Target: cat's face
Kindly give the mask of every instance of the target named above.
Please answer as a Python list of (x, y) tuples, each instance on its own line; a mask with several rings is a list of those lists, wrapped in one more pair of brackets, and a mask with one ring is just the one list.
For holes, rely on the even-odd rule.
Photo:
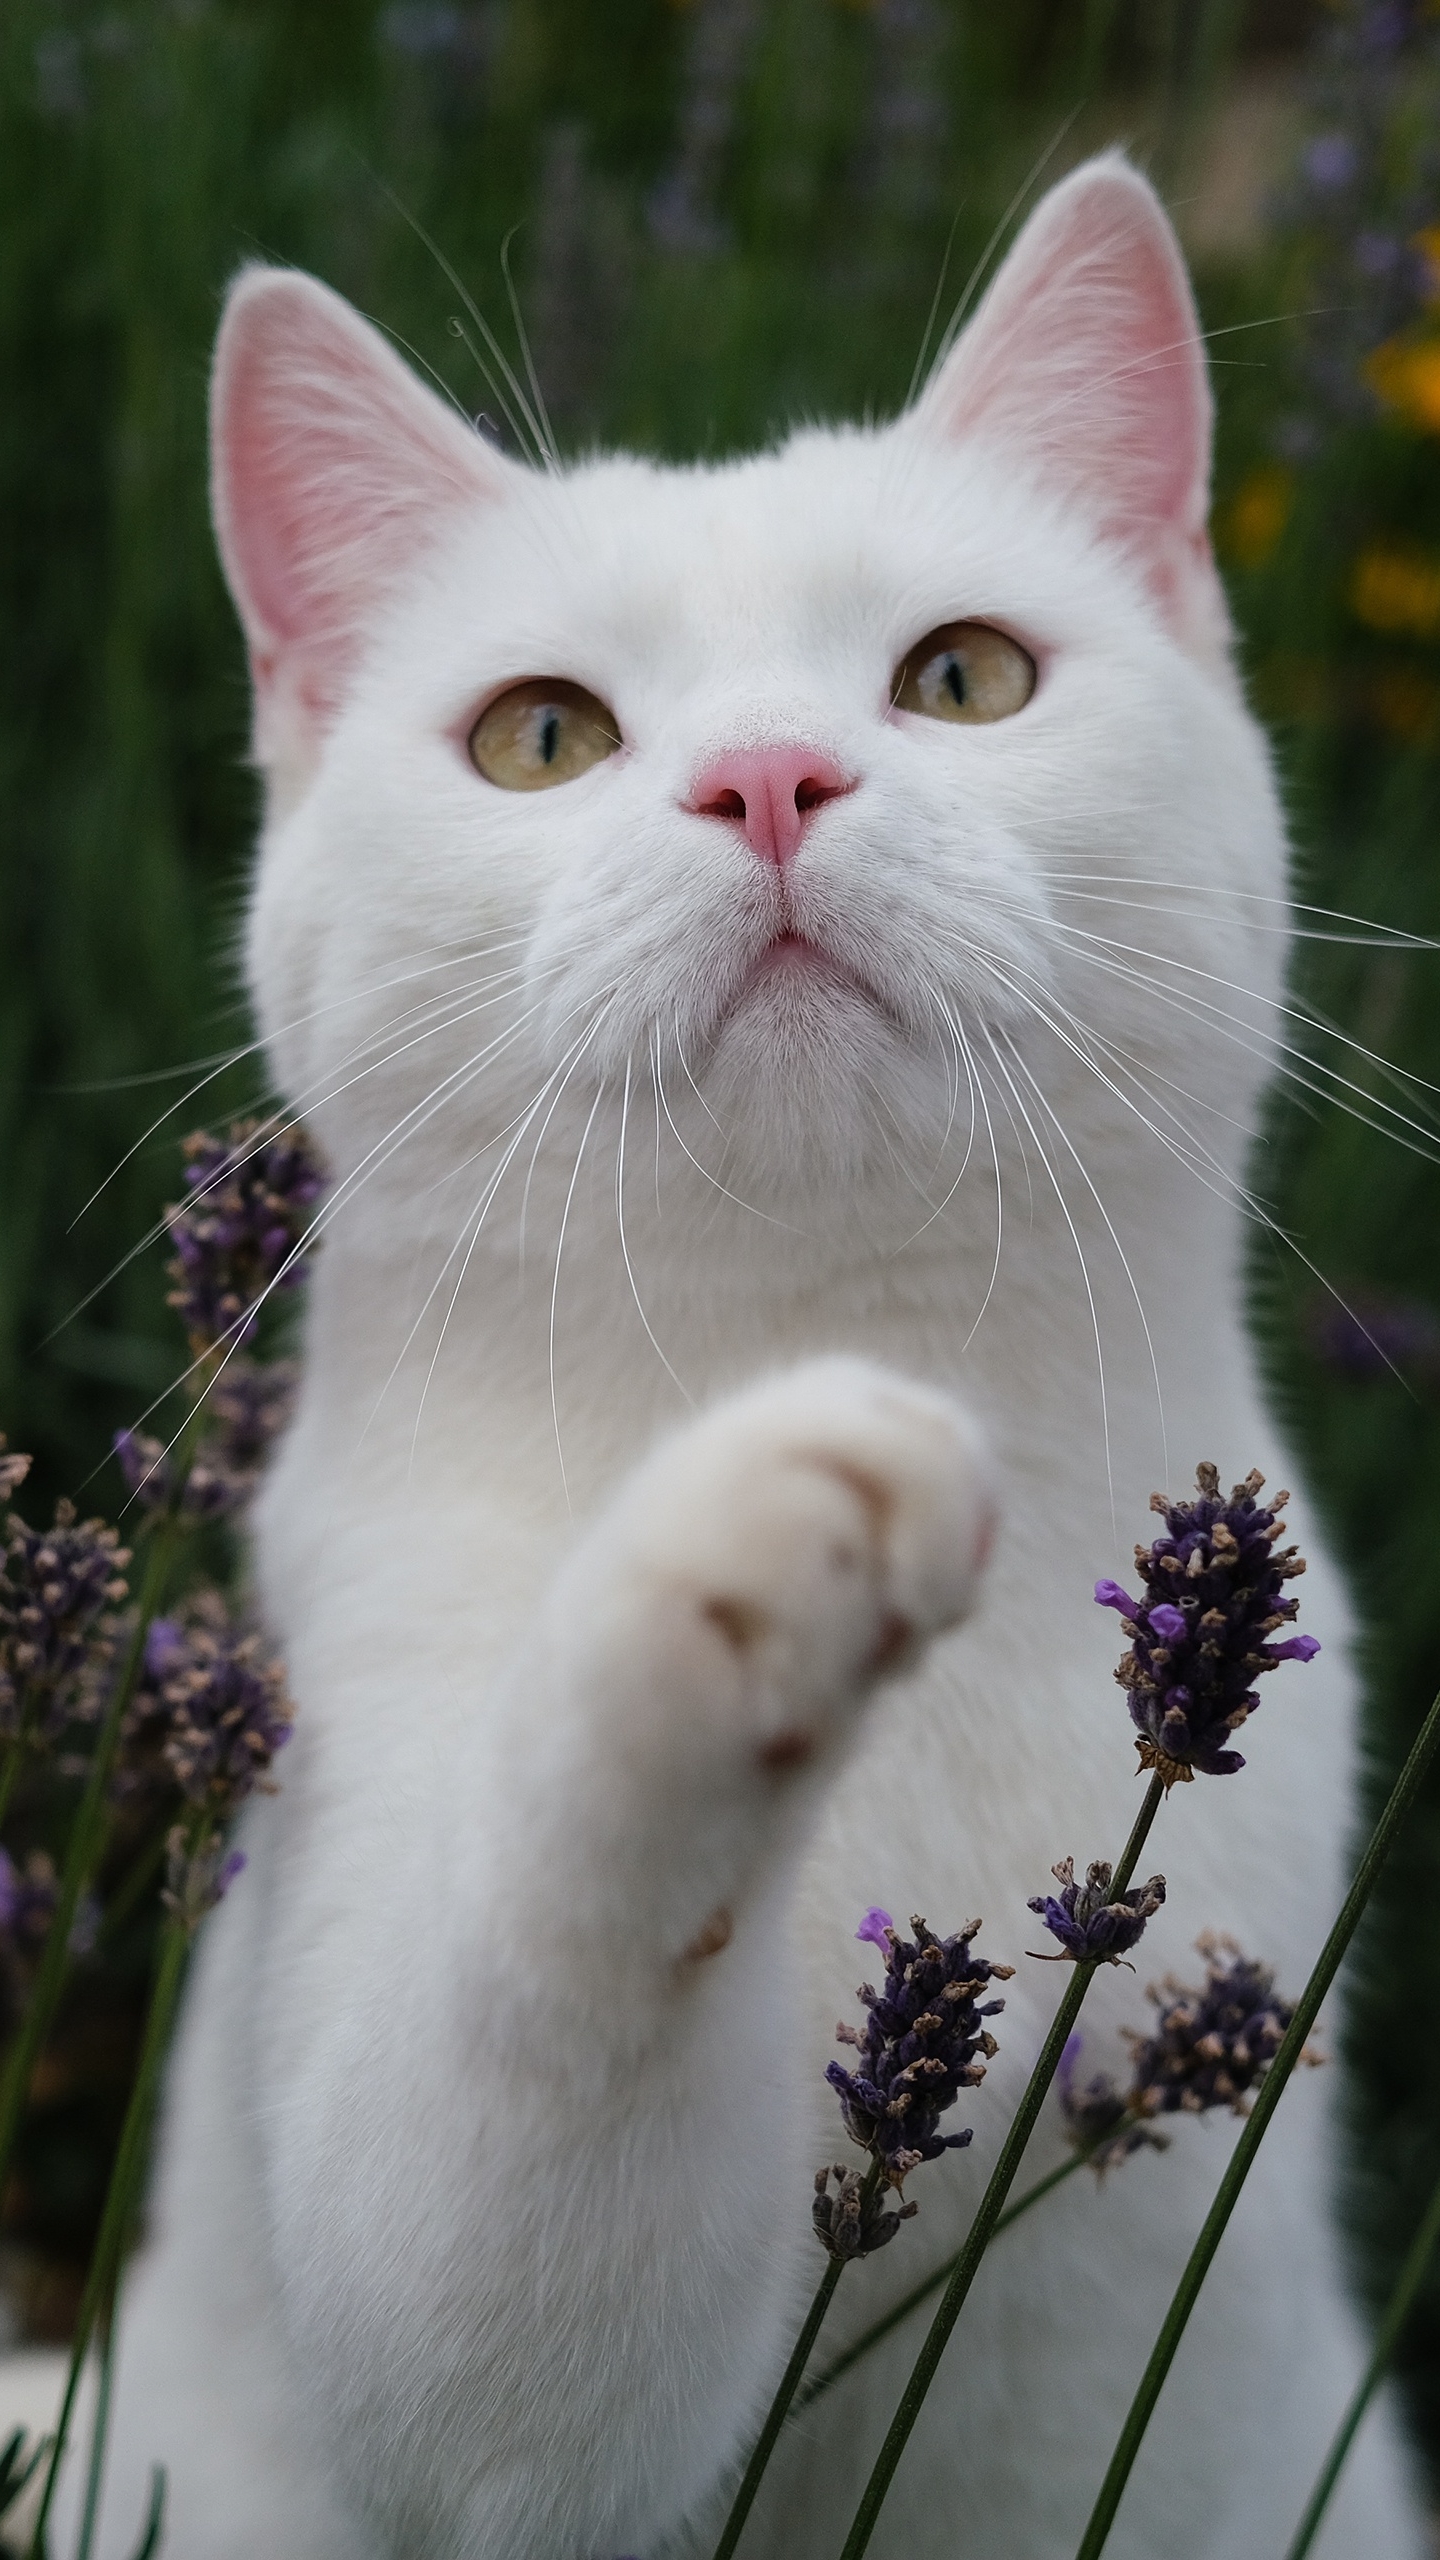
[[(1131, 172), (1102, 162), (1048, 199), (919, 409), (878, 432), (806, 433), (765, 457), (704, 471), (603, 460), (557, 474), (521, 471), (455, 424), (351, 314), (301, 278), (253, 275), (238, 287), (217, 372), (217, 512), (257, 674), (259, 746), (274, 792), (251, 941), (258, 1000), (286, 1086), (347, 1172), (405, 1122), (409, 1156), (437, 1172), (514, 1128), (528, 1149), (552, 1112), (569, 1124), (634, 1085), (683, 1146), (702, 1111), (723, 1135), (711, 1150), (747, 1190), (846, 1189), (898, 1147), (929, 1154), (988, 1097), (1014, 1128), (1016, 1080), (1063, 1067), (1103, 1109), (1128, 1108), (1076, 1045), (1117, 1037), (1152, 1072), (1208, 1046), (1205, 1097), (1234, 1104), (1249, 1092), (1279, 940), (1260, 901), (1280, 892), (1279, 840), (1264, 757), (1234, 687), (1204, 531), (1209, 405), (1184, 276), (1158, 207)], [(1219, 980), (1246, 1036), (1197, 1037)]]

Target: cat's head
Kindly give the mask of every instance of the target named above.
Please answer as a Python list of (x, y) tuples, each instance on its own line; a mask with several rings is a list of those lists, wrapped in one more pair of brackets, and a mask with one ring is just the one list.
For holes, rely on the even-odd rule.
[[(345, 1173), (404, 1138), (414, 1189), (521, 1130), (524, 1162), (553, 1115), (567, 1132), (638, 1079), (663, 1142), (662, 1101), (752, 1186), (853, 1185), (869, 1163), (928, 1148), (986, 1094), (1013, 1129), (1016, 1072), (1080, 1084), (1097, 1108), (1123, 1110), (1093, 1036), (1164, 1075), (1182, 1055), (1189, 1083), (1227, 1110), (1248, 1101), (1281, 939), (1254, 926), (1283, 888), (1280, 835), (1264, 751), (1239, 697), (1206, 529), (1212, 408), (1196, 315), (1174, 234), (1145, 180), (1114, 156), (1081, 168), (1046, 197), (917, 403), (883, 428), (806, 431), (755, 459), (683, 470), (612, 458), (541, 470), (510, 461), (418, 381), (367, 322), (305, 276), (253, 268), (236, 280), (219, 340), (214, 389), (215, 519), (250, 651), (268, 814), (250, 938), (252, 981), (280, 1077)], [(1223, 998), (1244, 1038), (1205, 1021), (1216, 983), (1257, 995)]]

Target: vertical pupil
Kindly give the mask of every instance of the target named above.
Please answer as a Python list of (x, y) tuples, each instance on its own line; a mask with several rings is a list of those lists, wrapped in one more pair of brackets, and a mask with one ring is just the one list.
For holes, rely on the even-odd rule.
[(560, 713), (555, 707), (547, 707), (542, 715), (540, 730), (540, 751), (542, 760), (547, 766), (553, 763), (557, 752), (560, 732)]
[(944, 683), (957, 706), (963, 706), (966, 696), (964, 670), (956, 655), (948, 654), (944, 663)]

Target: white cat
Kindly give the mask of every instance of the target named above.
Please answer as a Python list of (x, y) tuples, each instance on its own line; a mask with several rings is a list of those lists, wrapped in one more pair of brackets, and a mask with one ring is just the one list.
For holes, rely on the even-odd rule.
[[(869, 1903), (953, 1929), (983, 1911), (985, 1951), (1017, 1964), (968, 2151), (914, 2176), (919, 2219), (843, 2282), (827, 2341), (838, 2346), (956, 2244), (1061, 1988), (1024, 1906), (1060, 1857), (1116, 1856), (1139, 1799), (1113, 1621), (1090, 1596), (1200, 1459), (1284, 1473), (1241, 1318), (1245, 1170), (1285, 957), (1285, 851), (1268, 757), (1237, 686), (1206, 530), (1210, 405), (1196, 321), (1174, 237), (1144, 180), (1107, 157), (1053, 190), (916, 406), (888, 427), (803, 433), (751, 461), (679, 470), (618, 458), (531, 472), (476, 437), (329, 291), (297, 274), (251, 269), (229, 300), (215, 374), (216, 521), (251, 655), (267, 809), (248, 951), (275, 1078), (316, 1133), (337, 1176), (308, 1308), (304, 1398), (259, 1506), (258, 1577), (301, 1709), (279, 1796), (246, 1816), (249, 1868), (206, 1933), (173, 2076), (150, 2243), (126, 2299), (103, 2550), (130, 2546), (152, 2459), (171, 2470), (170, 2560), (602, 2560), (704, 2550), (823, 2261), (810, 2230), (811, 2173), (845, 2148), (823, 2066), (871, 1957), (853, 1938)], [(1077, 2179), (994, 2245), (871, 2546), (888, 2560), (1067, 2560), (1234, 2128), (1213, 2116), (1105, 2180)], [(1276, 2560), (1359, 2363), (1327, 2208), (1332, 2072), (1290, 2090), (1177, 2363), (1110, 2547), (1123, 2560)], [(1297, 1503), (1319, 1663), (1268, 1684), (1241, 1775), (1177, 1790), (1146, 1853), (1170, 1882), (1143, 1956), (1186, 1973), (1195, 1932), (1222, 1927), (1298, 1989), (1340, 1896), (1355, 1747), (1345, 1600)], [(921, 2332), (913, 2320), (788, 2435), (748, 2529), (746, 2560), (832, 2560)], [(1385, 2413), (1356, 2448), (1323, 2550), (1413, 2560), (1423, 2533)], [(1116, 1972), (1086, 2012), (1096, 2061), (1144, 1999)], [(1002, 1524), (976, 1616), (961, 1633), (990, 1531), (993, 1477)], [(1052, 2108), (1025, 2175), (1063, 2156)]]

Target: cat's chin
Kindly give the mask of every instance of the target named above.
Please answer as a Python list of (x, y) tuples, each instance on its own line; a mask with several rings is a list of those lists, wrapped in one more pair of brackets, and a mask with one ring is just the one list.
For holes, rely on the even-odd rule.
[(725, 1134), (727, 1176), (741, 1179), (747, 1198), (774, 1195), (793, 1206), (803, 1194), (812, 1214), (824, 1200), (845, 1202), (878, 1164), (892, 1162), (897, 1127), (932, 1139), (945, 1107), (944, 1081), (935, 1059), (925, 1058), (883, 1002), (845, 969), (809, 944), (767, 950), (725, 1010), (697, 1078), (706, 1104)]

